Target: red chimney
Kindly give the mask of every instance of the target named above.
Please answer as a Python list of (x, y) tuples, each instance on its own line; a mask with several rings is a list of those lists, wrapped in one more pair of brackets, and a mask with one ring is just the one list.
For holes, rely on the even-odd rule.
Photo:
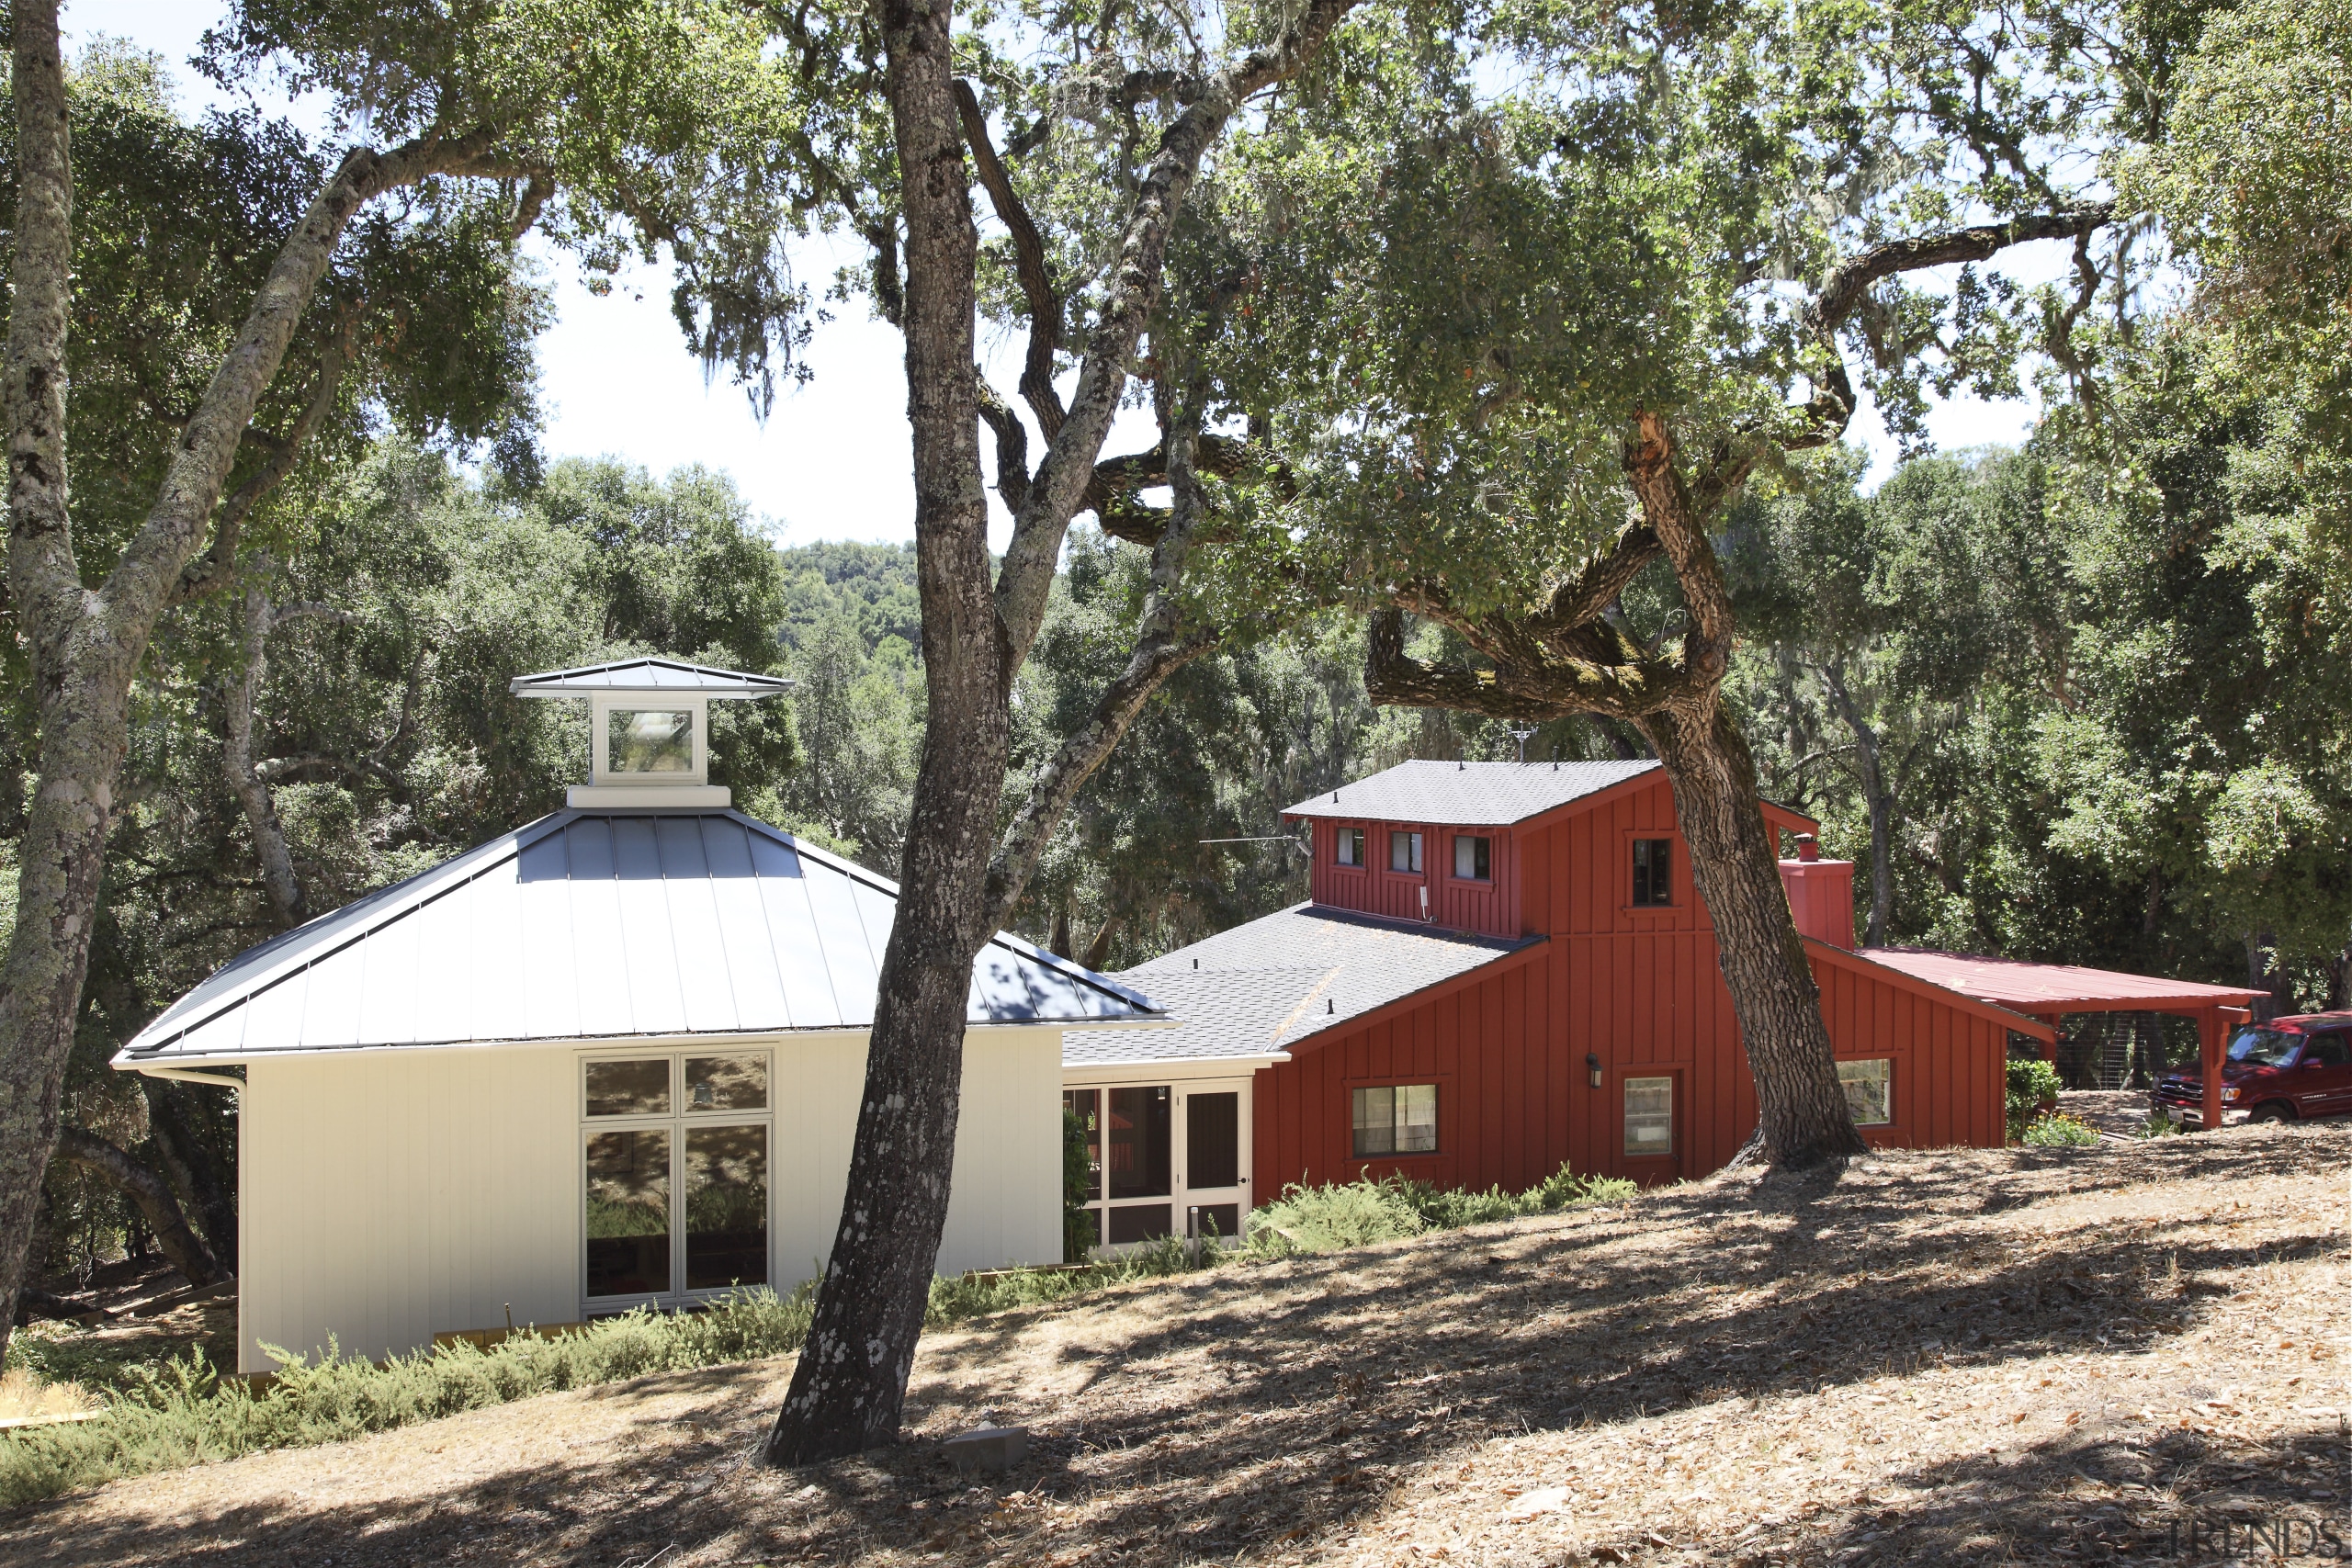
[(1801, 833), (1795, 836), (1796, 859), (1778, 862), (1796, 927), (1800, 933), (1851, 952), (1855, 947), (1853, 893), (1853, 862), (1821, 859), (1818, 842), (1813, 834)]

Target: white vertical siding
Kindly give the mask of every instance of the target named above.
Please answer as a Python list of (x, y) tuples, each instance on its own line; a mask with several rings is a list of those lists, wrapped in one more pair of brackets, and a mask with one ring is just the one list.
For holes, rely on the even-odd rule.
[(1016, 1264), (1052, 1264), (1061, 1262), (1062, 1120), (1060, 1038), (1057, 1031), (999, 1029), (967, 1035), (963, 1088), (950, 1207), (936, 1269), (943, 1275)]
[[(268, 1370), (263, 1342), (310, 1354), (334, 1337), (344, 1353), (380, 1357), (426, 1345), (435, 1332), (501, 1325), (509, 1303), (516, 1323), (575, 1321), (582, 1316), (580, 1047), (495, 1047), (468, 1050), (361, 1052), (252, 1062), (242, 1102), (240, 1371)], [(944, 1273), (1060, 1258), (1060, 1047), (1057, 1031), (996, 1029), (969, 1035), (953, 1195), (937, 1267)], [(865, 1043), (862, 1036), (798, 1036), (775, 1039), (772, 1280), (783, 1291), (820, 1273), (838, 1223), (864, 1077)]]
[(265, 1342), (310, 1355), (333, 1337), (345, 1353), (380, 1357), (428, 1343), (434, 1332), (502, 1325), (509, 1303), (516, 1323), (575, 1321), (581, 1314), (575, 1051), (514, 1047), (460, 1051), (368, 1052), (252, 1062), (242, 1110), (240, 1371), (268, 1370)]

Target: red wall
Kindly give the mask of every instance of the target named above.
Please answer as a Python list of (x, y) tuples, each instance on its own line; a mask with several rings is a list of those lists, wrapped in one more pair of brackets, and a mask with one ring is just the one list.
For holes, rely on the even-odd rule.
[[(1691, 886), (1688, 853), (1675, 832), (1670, 789), (1659, 777), (1521, 827), (1514, 841), (1521, 863), (1508, 880), (1498, 832), (1496, 899), (1520, 902), (1522, 928), (1550, 940), (1349, 1029), (1299, 1043), (1293, 1060), (1256, 1074), (1256, 1168), (1266, 1186), (1399, 1172), (1445, 1187), (1526, 1189), (1561, 1168), (1653, 1180), (1704, 1174), (1724, 1164), (1755, 1126), (1755, 1097), (1707, 916)], [(2006, 1030), (1999, 1022), (1849, 954), (1810, 949), (1831, 1038), (1840, 1057), (1890, 1057), (1894, 1123), (1864, 1131), (1872, 1143), (1917, 1146), (2000, 1143)], [(1351, 1154), (1351, 1088), (1401, 1082), (1439, 1084), (1439, 1150), (1434, 1155), (1360, 1162)], [(1386, 823), (1367, 823), (1367, 872), (1330, 865), (1333, 823), (1317, 823), (1316, 898), (1375, 913), (1402, 912), (1378, 902), (1412, 879), (1385, 873)], [(1676, 1158), (1629, 1162), (1623, 1154), (1620, 1093), (1627, 1076), (1675, 1077)], [(1631, 840), (1676, 836), (1673, 907), (1631, 908)], [(1431, 873), (1451, 869), (1448, 847), (1424, 855)], [(1590, 1087), (1587, 1053), (1600, 1057), (1602, 1087)]]
[[(1314, 823), (1315, 853), (1310, 893), (1315, 903), (1398, 919), (1421, 920), (1420, 888), (1429, 888), (1430, 923), (1443, 929), (1509, 937), (1521, 934), (1521, 882), (1511, 828), (1450, 828), (1369, 819), (1345, 822), (1318, 820)], [(1491, 879), (1484, 883), (1453, 878), (1453, 839), (1459, 832), (1489, 838)], [(1387, 870), (1391, 830), (1419, 831), (1423, 836), (1423, 872), (1418, 874)], [(1337, 836), (1342, 826), (1364, 829), (1366, 868), (1336, 864)]]

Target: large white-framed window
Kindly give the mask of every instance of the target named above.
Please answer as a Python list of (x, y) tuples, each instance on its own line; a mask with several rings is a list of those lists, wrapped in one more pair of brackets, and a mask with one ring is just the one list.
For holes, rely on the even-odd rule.
[(580, 1085), (584, 1303), (591, 1312), (648, 1303), (676, 1304), (737, 1288), (771, 1282), (772, 1053), (763, 1048), (713, 1048), (660, 1053), (602, 1054), (582, 1057)]
[(1836, 1064), (1838, 1079), (1844, 1089), (1852, 1120), (1860, 1126), (1891, 1124), (1891, 1058), (1841, 1060)]

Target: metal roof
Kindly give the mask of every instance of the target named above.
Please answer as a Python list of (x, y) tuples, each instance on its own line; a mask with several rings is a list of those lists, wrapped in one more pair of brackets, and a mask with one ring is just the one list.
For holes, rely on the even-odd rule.
[(2240, 987), (2225, 987), (2075, 966), (1908, 948), (1863, 948), (1860, 955), (1873, 962), (1993, 1005), (2026, 1014), (2199, 1009), (2208, 1006), (2242, 1007), (2261, 992)]
[(1283, 817), (1409, 822), (1448, 826), (1503, 826), (1521, 822), (1661, 767), (1655, 760), (1635, 761), (1472, 762), (1410, 761), (1284, 808)]
[(590, 666), (517, 676), (510, 682), (510, 694), (532, 697), (566, 697), (608, 692), (662, 692), (714, 698), (754, 698), (784, 694), (794, 684), (785, 678), (717, 669), (665, 659), (648, 657)]
[(1064, 1065), (1193, 1061), (1274, 1055), (1448, 980), (1504, 959), (1544, 940), (1539, 937), (1511, 941), (1456, 932), (1302, 903), (1125, 971), (1120, 977), (1168, 1002), (1181, 1023), (1132, 1041), (1113, 1031), (1073, 1031), (1064, 1035)]
[[(565, 810), (313, 920), (232, 960), (143, 1030), (116, 1056), (115, 1066), (244, 1059), (288, 1052), (868, 1028), (898, 890), (894, 884), (735, 811)], [(1001, 933), (976, 959), (967, 1017), (972, 1025), (1159, 1022), (1163, 1011), (1141, 992)]]

